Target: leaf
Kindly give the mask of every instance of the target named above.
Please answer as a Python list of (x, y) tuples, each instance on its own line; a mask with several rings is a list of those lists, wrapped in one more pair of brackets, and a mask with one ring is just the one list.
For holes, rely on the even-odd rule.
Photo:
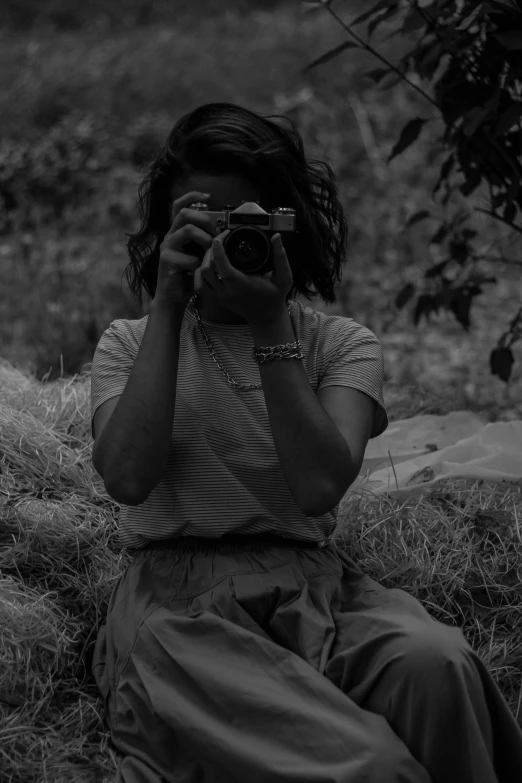
[(396, 14), (398, 8), (394, 7), (390, 7), (390, 8), (378, 17), (370, 22), (368, 26), (367, 32), (370, 39), (378, 26), (392, 16)]
[(469, 275), (468, 280), (468, 284), (497, 284), (497, 277), (487, 277), (477, 272), (478, 273), (473, 273)]
[(445, 161), (441, 167), (439, 179), (434, 188), (432, 192), (433, 197), (440, 187), (443, 181), (447, 180), (451, 170), (455, 163), (455, 158), (453, 152)]
[(514, 359), (512, 351), (508, 348), (495, 348), (490, 355), (490, 365), (491, 373), (497, 376), (506, 383), (509, 380)]
[(520, 179), (515, 175), (514, 175), (511, 183), (506, 193), (506, 201), (508, 202), (517, 200), (519, 191), (522, 185)]
[(434, 40), (429, 43), (422, 45), (417, 45), (413, 52), (413, 57), (418, 74), (423, 78), (431, 80), (433, 76), (440, 64), (441, 59), (446, 53), (444, 44), (438, 40)]
[(429, 217), (431, 217), (431, 213), (427, 210), (422, 210), (413, 214), (409, 219), (405, 227), (405, 229)]
[(476, 170), (467, 176), (466, 181), (458, 188), (462, 195), (468, 196), (481, 184), (482, 178), (480, 171)]
[(511, 105), (499, 118), (493, 133), (493, 137), (495, 138), (511, 130), (512, 127), (519, 122), (522, 117), (522, 101)]
[(364, 73), (363, 76), (366, 76), (372, 79), (376, 83), (383, 79), (386, 75), (393, 71), (389, 68), (380, 68)]
[(462, 129), (465, 136), (469, 137), (473, 135), (477, 130), (486, 116), (489, 114), (489, 107), (482, 107), (474, 107), (463, 115), (463, 124)]
[[(502, 5), (509, 7), (512, 10), (518, 11), (519, 10), (517, 7), (515, 0), (491, 0), (496, 3)], [(498, 11), (500, 9), (496, 9), (498, 13)]]
[(404, 128), (403, 128), (399, 139), (393, 148), (387, 162), (389, 162), (395, 157), (411, 145), (418, 137), (423, 127), (427, 120), (417, 117), (408, 122)]
[(470, 249), (468, 245), (465, 241), (461, 241), (457, 239), (453, 239), (450, 243), (449, 249), (451, 254), (452, 259), (461, 265), (466, 261), (469, 256)]
[(310, 14), (316, 12), (316, 11), (328, 6), (331, 5), (332, 0), (302, 0), (301, 4), (303, 13)]
[(396, 74), (392, 68), (388, 67), (389, 68), (379, 68), (371, 71), (365, 72), (361, 75), (371, 78), (376, 85), (388, 76), (393, 75), (393, 79), (385, 84), (382, 84), (378, 89), (389, 89), (405, 79), (402, 74)]
[(507, 204), (504, 210), (503, 217), (506, 222), (512, 224), (517, 214), (517, 208), (515, 203), (512, 202)]
[(470, 309), (472, 302), (472, 295), (467, 291), (465, 286), (462, 286), (455, 289), (452, 299), (449, 305), (449, 309), (455, 316), (457, 320), (463, 327), (468, 332), (470, 325)]
[(446, 259), (436, 264), (425, 272), (424, 276), (427, 280), (438, 276), (441, 276), (443, 272), (448, 265), (451, 261), (451, 259)]
[(373, 6), (370, 10), (365, 12), (351, 22), (350, 21), (350, 26), (354, 26), (361, 23), (369, 18), (374, 14), (383, 9), (388, 8), (389, 4), (389, 0), (381, 0)]
[(318, 65), (328, 61), (332, 59), (343, 51), (349, 48), (355, 48), (360, 49), (359, 45), (350, 41), (346, 41), (341, 44), (318, 58), (311, 63), (306, 66), (303, 72), (305, 73)]
[(483, 14), (484, 11), (482, 3), (476, 3), (474, 8), (472, 8), (465, 12), (464, 16), (459, 23), (455, 29), (458, 31), (469, 29), (474, 23), (476, 19), (479, 15)]
[(409, 281), (401, 290), (397, 295), (395, 299), (395, 307), (400, 310), (404, 307), (411, 298), (415, 292), (415, 286)]
[(399, 83), (404, 80), (403, 75), (397, 74), (390, 80), (386, 83), (385, 81), (380, 85), (376, 88), (380, 91), (384, 89), (389, 90), (395, 86)]
[(427, 294), (422, 294), (418, 299), (413, 315), (413, 322), (415, 326), (419, 323), (420, 317), (424, 314), (429, 323), (429, 316), (433, 311), (437, 311), (438, 309), (435, 297)]
[(441, 244), (441, 243), (449, 233), (449, 228), (447, 225), (443, 224), (435, 234), (431, 238), (429, 241), (429, 244)]
[(493, 36), (505, 49), (512, 50), (517, 50), (522, 49), (522, 30), (508, 30), (510, 31), (494, 34)]
[(462, 225), (468, 220), (469, 216), (469, 211), (465, 208), (463, 209), (459, 209), (452, 219), (451, 223), (452, 229)]
[(406, 34), (417, 30), (428, 25), (425, 19), (416, 9), (412, 9), (406, 17), (404, 21), (403, 25), (401, 29), (401, 34)]

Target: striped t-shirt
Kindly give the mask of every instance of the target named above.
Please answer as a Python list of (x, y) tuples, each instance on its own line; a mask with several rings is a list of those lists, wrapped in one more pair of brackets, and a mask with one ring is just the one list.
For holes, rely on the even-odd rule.
[[(141, 549), (150, 541), (174, 538), (182, 535), (217, 537), (230, 532), (246, 534), (270, 531), (283, 537), (317, 542), (323, 546), (336, 528), (338, 505), (330, 512), (317, 517), (306, 516), (299, 508), (288, 487), (273, 441), (263, 390), (236, 390), (227, 380), (211, 356), (190, 303), (186, 308), (181, 328), (175, 411), (170, 452), (163, 477), (144, 503), (137, 506), (121, 506), (119, 521), (120, 542), (124, 548)], [(387, 429), (388, 423), (383, 397), (384, 366), (380, 342), (371, 330), (347, 317), (326, 315), (291, 299), (289, 304), (294, 331), (301, 343), (305, 370), (314, 391), (328, 386), (341, 385), (355, 388), (366, 393), (378, 403), (370, 437), (375, 438)], [(140, 346), (148, 317), (137, 320), (114, 319), (101, 336), (94, 354), (91, 373), (91, 423), (98, 407), (111, 397), (122, 394)], [(209, 323), (201, 319), (220, 364), (240, 384), (261, 384), (259, 368), (252, 358), (253, 342), (249, 326)]]

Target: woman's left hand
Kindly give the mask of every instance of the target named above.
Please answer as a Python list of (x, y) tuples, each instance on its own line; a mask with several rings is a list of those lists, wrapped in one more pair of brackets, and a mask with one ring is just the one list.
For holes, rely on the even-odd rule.
[[(225, 252), (222, 241), (231, 231), (227, 230), (213, 240), (213, 245), (205, 255), (200, 271), (201, 279), (211, 286), (219, 303), (250, 322), (269, 321), (286, 309), (286, 296), (292, 288), (293, 277), (288, 258), (279, 234), (274, 234), (271, 239), (273, 270), (262, 275), (252, 274), (245, 274), (234, 267), (229, 260)], [(216, 273), (222, 277), (220, 281)]]

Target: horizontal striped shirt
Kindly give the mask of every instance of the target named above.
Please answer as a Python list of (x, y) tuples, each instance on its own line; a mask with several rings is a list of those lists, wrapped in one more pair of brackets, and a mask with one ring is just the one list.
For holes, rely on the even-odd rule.
[[(274, 444), (263, 390), (239, 390), (230, 385), (212, 358), (200, 331), (190, 303), (186, 308), (181, 328), (175, 411), (170, 452), (163, 477), (140, 506), (121, 506), (119, 518), (120, 541), (124, 548), (141, 549), (149, 542), (187, 535), (217, 537), (230, 532), (247, 534), (270, 531), (285, 538), (303, 539), (324, 545), (335, 529), (339, 504), (330, 512), (316, 517), (306, 516), (299, 508), (289, 489)], [(360, 390), (377, 402), (376, 412), (370, 437), (375, 438), (387, 429), (388, 421), (383, 398), (384, 365), (381, 344), (372, 331), (348, 317), (325, 314), (291, 299), (289, 304), (294, 332), (301, 342), (304, 368), (314, 392), (328, 386), (346, 386)], [(96, 347), (91, 370), (91, 422), (98, 407), (107, 400), (122, 393), (139, 350), (148, 317), (135, 320), (115, 319), (103, 333)], [(249, 325), (209, 323), (201, 319), (220, 364), (238, 384), (261, 384), (259, 368), (252, 358), (253, 342)]]

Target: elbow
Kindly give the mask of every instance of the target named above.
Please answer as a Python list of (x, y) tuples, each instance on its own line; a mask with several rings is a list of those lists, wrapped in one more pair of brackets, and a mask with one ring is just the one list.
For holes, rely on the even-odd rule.
[(114, 501), (120, 505), (131, 506), (139, 506), (147, 500), (148, 495), (141, 495), (135, 492), (130, 492), (120, 487), (116, 487), (105, 484), (105, 488), (108, 494)]
[(318, 503), (304, 507), (302, 510), (305, 516), (314, 518), (321, 516), (328, 513), (335, 507), (336, 503), (319, 504)]
[(318, 517), (328, 513), (335, 507), (336, 501), (326, 496), (318, 496), (311, 501), (301, 506), (302, 512), (308, 517)]
[(105, 480), (104, 476), (100, 468), (94, 465), (96, 471), (102, 480), (106, 491), (110, 498), (120, 505), (135, 506), (141, 505), (147, 498), (147, 496), (140, 496), (135, 493), (129, 492), (123, 489), (119, 485), (115, 485)]
[(303, 512), (306, 516), (313, 517), (321, 516), (330, 512), (339, 504), (354, 481), (357, 476), (351, 476), (339, 486), (329, 486), (322, 491), (317, 491), (313, 499), (305, 504), (301, 507)]
[(96, 471), (103, 481), (106, 492), (114, 501), (120, 505), (133, 506), (138, 506), (146, 501), (150, 493), (137, 489), (135, 482), (129, 491), (128, 486), (123, 486), (121, 479), (110, 476), (106, 464), (104, 467), (102, 456), (96, 447), (96, 442), (93, 451), (92, 460), (93, 466)]

